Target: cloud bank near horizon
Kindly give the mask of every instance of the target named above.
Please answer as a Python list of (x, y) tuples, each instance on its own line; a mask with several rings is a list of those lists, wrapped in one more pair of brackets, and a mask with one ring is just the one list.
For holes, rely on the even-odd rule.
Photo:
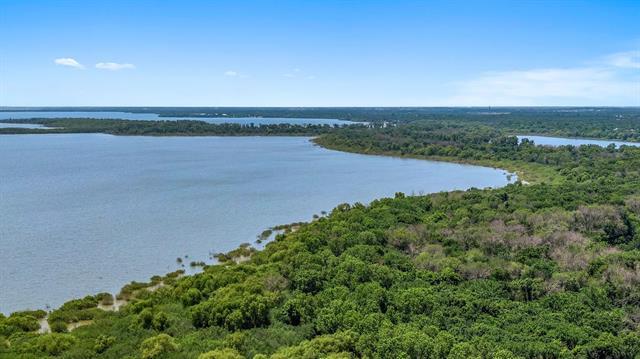
[(450, 106), (537, 106), (570, 104), (579, 105), (597, 103), (601, 105), (626, 105), (631, 104), (640, 105), (640, 70), (640, 51), (629, 51), (608, 55), (590, 65), (561, 68), (539, 68), (518, 70), (485, 72), (467, 80), (454, 82), (450, 84), (454, 89), (454, 95), (442, 100), (440, 104)]

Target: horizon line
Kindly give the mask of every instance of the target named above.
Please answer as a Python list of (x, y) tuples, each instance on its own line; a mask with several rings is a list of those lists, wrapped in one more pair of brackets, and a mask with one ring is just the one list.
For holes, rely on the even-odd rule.
[(640, 105), (539, 105), (478, 105), (468, 106), (464, 105), (452, 106), (430, 106), (426, 105), (396, 106), (383, 105), (379, 106), (372, 105), (364, 106), (254, 106), (248, 105), (244, 106), (202, 105), (195, 105), (157, 106), (135, 105), (48, 105), (39, 106), (0, 105), (0, 111), (7, 109), (58, 109), (63, 108), (67, 109), (74, 108), (153, 108), (157, 109), (164, 108), (228, 108), (232, 109), (237, 108), (271, 108), (294, 109), (342, 108), (346, 109), (353, 108), (369, 108), (392, 109), (404, 108), (427, 109), (431, 108), (435, 109), (458, 108), (640, 108)]

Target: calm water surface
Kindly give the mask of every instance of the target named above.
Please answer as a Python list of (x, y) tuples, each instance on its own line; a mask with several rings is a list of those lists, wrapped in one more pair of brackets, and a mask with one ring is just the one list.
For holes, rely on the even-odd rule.
[(35, 129), (39, 128), (44, 129), (49, 128), (39, 124), (29, 124), (9, 123), (0, 123), (0, 128), (18, 128)]
[(552, 137), (542, 136), (522, 135), (517, 137), (521, 140), (527, 138), (533, 141), (538, 145), (545, 145), (554, 146), (571, 145), (575, 146), (586, 145), (591, 144), (600, 146), (605, 147), (612, 143), (618, 146), (624, 145), (633, 146), (640, 146), (640, 143), (636, 142), (629, 142), (610, 140), (602, 140), (586, 139), (572, 138)]
[(289, 123), (294, 124), (304, 125), (308, 124), (321, 125), (327, 124), (331, 125), (336, 124), (342, 125), (349, 124), (354, 124), (355, 122), (332, 119), (287, 118), (269, 118), (247, 117), (243, 118), (213, 117), (208, 118), (202, 117), (161, 117), (157, 114), (151, 113), (108, 112), (100, 111), (72, 111), (68, 112), (48, 111), (0, 111), (0, 120), (15, 119), (44, 118), (82, 118), (113, 119), (144, 120), (186, 120), (184, 119), (196, 120), (219, 124), (222, 123), (231, 123), (248, 124), (252, 123), (256, 125)]
[(0, 289), (0, 311), (5, 313), (21, 309), (57, 306), (69, 299), (105, 291), (114, 293), (131, 280), (148, 280), (149, 276), (179, 269), (175, 258), (188, 255), (187, 261), (202, 260), (209, 262), (209, 252), (229, 251), (244, 242), (253, 242), (261, 231), (273, 225), (310, 220), (313, 215), (344, 202), (366, 202), (402, 191), (406, 193), (432, 192), (473, 187), (503, 186), (508, 182), (503, 170), (455, 164), (352, 154), (327, 150), (313, 145), (308, 138), (284, 137), (123, 137), (95, 134), (65, 134), (61, 135), (0, 135)]

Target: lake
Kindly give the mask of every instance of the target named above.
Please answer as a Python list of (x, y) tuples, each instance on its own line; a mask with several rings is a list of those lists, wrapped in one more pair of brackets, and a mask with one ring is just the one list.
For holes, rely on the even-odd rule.
[(250, 117), (233, 118), (229, 117), (161, 117), (157, 114), (153, 113), (105, 112), (107, 111), (71, 111), (67, 112), (59, 111), (0, 111), (0, 120), (17, 119), (44, 118), (85, 118), (108, 119), (149, 120), (195, 120), (218, 124), (223, 123), (230, 123), (263, 125), (287, 123), (293, 124), (306, 125), (310, 124), (315, 125), (339, 125), (354, 124), (358, 122), (345, 121), (336, 119), (289, 118), (272, 118)]
[(630, 142), (611, 140), (603, 140), (587, 139), (573, 138), (551, 137), (545, 136), (519, 135), (518, 138), (520, 140), (527, 138), (533, 141), (538, 145), (558, 146), (567, 145), (578, 146), (583, 145), (587, 145), (591, 144), (600, 146), (605, 147), (612, 143), (618, 146), (624, 145), (633, 146), (640, 146), (640, 142)]
[(458, 189), (504, 186), (508, 183), (504, 170), (457, 164), (354, 154), (323, 149), (300, 137), (137, 137), (94, 134), (54, 134), (48, 135), (0, 135), (0, 248), (0, 311), (5, 313), (30, 308), (55, 307), (70, 299), (105, 291), (115, 293), (130, 280), (145, 281), (155, 274), (162, 274), (179, 269), (176, 258), (188, 255), (187, 264), (192, 260), (202, 260), (210, 264), (209, 253), (230, 250), (245, 242), (254, 242), (257, 235), (270, 226), (307, 220), (344, 202), (367, 202), (402, 191), (408, 194)]

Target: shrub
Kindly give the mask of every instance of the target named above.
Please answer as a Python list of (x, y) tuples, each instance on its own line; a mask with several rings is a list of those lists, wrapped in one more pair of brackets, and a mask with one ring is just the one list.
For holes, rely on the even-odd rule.
[(182, 303), (186, 306), (190, 306), (194, 305), (198, 303), (202, 300), (202, 295), (199, 289), (195, 288), (189, 288), (181, 297), (181, 299)]
[(29, 310), (27, 311), (21, 311), (12, 313), (11, 317), (20, 316), (31, 316), (37, 319), (41, 319), (47, 316), (47, 312), (43, 310)]
[(154, 329), (159, 331), (163, 331), (165, 330), (169, 327), (170, 323), (169, 324), (169, 319), (166, 313), (162, 312), (157, 312), (153, 317), (152, 323), (151, 324)]
[(112, 336), (102, 335), (100, 335), (96, 340), (94, 347), (95, 352), (100, 354), (104, 352), (114, 344), (116, 340), (116, 338)]
[(274, 359), (299, 358), (307, 358), (311, 359), (318, 358), (325, 358), (333, 354), (340, 354), (344, 352), (352, 352), (355, 345), (355, 338), (353, 332), (341, 332), (330, 335), (322, 335), (310, 340), (304, 341), (298, 345), (291, 347), (284, 348), (276, 352), (271, 358)]
[(228, 348), (219, 349), (204, 353), (199, 356), (198, 359), (245, 359), (239, 352), (234, 349)]
[(269, 312), (274, 303), (274, 299), (272, 295), (267, 296), (258, 294), (237, 293), (224, 298), (216, 298), (200, 303), (192, 308), (192, 317), (194, 326), (198, 327), (219, 326), (224, 327), (229, 330), (247, 329), (269, 325)]
[(143, 328), (147, 329), (151, 328), (154, 317), (152, 310), (149, 308), (145, 308), (140, 312), (138, 316), (137, 321)]
[(68, 334), (51, 333), (40, 336), (36, 341), (36, 346), (40, 351), (50, 355), (56, 356), (67, 350), (77, 342), (77, 340), (75, 337)]
[(49, 323), (50, 330), (55, 333), (64, 333), (68, 332), (68, 328), (66, 323), (60, 320), (56, 320)]
[(96, 299), (100, 302), (99, 303), (106, 306), (111, 305), (114, 303), (114, 298), (112, 294), (108, 293), (98, 293), (100, 294), (96, 295)]
[(5, 320), (6, 325), (13, 326), (17, 328), (22, 331), (28, 332), (35, 331), (41, 328), (37, 318), (30, 315), (13, 315)]
[(469, 343), (463, 342), (464, 343), (459, 343), (453, 346), (447, 358), (450, 359), (480, 359), (481, 357), (480, 353)]
[(141, 355), (143, 359), (153, 359), (158, 358), (162, 355), (167, 353), (174, 352), (178, 350), (178, 346), (175, 341), (173, 337), (163, 333), (156, 336), (151, 337), (144, 340), (141, 345)]
[(1, 336), (0, 337), (0, 350), (4, 350), (9, 348), (10, 347), (10, 343), (9, 342), (5, 337)]

